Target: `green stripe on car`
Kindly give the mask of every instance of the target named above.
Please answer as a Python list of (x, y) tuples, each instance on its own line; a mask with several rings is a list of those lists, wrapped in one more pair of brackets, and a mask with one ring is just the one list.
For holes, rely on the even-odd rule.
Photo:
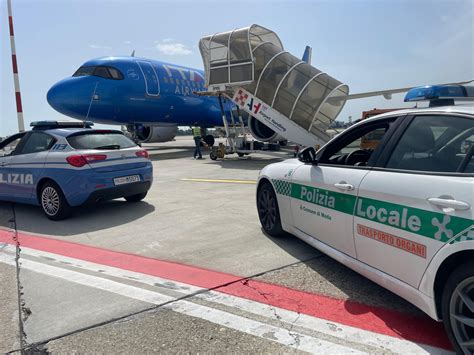
[(340, 212), (352, 215), (396, 228), (425, 237), (437, 240), (441, 242), (446, 242), (450, 240), (458, 234), (473, 226), (473, 221), (469, 219), (397, 204), (384, 201), (351, 195), (295, 183), (277, 179), (272, 180), (278, 194)]

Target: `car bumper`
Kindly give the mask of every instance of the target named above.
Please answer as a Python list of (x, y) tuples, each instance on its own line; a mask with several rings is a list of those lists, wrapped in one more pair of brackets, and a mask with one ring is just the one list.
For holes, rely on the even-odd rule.
[[(47, 177), (58, 183), (64, 193), (66, 199), (71, 206), (78, 206), (92, 201), (112, 199), (123, 197), (145, 192), (150, 188), (153, 178), (153, 170), (150, 162), (146, 166), (123, 169), (123, 170), (108, 172), (98, 172), (91, 169), (83, 170), (77, 170), (72, 175), (70, 171), (65, 171), (59, 170), (52, 176)], [(113, 179), (120, 177), (131, 176), (136, 175), (140, 176), (140, 181), (116, 186)]]
[(117, 186), (112, 188), (108, 188), (97, 190), (90, 194), (86, 201), (83, 203), (87, 205), (107, 200), (108, 200), (135, 195), (147, 192), (151, 186), (151, 181), (144, 181), (142, 182), (138, 182), (125, 185)]

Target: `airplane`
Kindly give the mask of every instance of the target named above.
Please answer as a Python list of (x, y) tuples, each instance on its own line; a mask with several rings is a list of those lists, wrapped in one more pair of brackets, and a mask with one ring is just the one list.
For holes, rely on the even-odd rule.
[[(171, 141), (177, 133), (178, 126), (190, 126), (197, 122), (202, 128), (223, 127), (222, 115), (217, 97), (196, 95), (194, 92), (205, 90), (204, 71), (150, 59), (135, 57), (133, 52), (129, 57), (104, 57), (87, 61), (70, 77), (64, 79), (53, 85), (47, 93), (47, 102), (57, 111), (75, 119), (91, 121), (96, 123), (126, 126), (131, 135), (141, 143), (153, 143)], [(244, 117), (254, 138), (266, 142), (275, 140), (279, 135), (252, 117)], [(306, 46), (302, 60), (310, 64), (311, 58), (311, 47)], [(234, 105), (227, 99), (224, 103), (224, 109), (229, 115)], [(205, 137), (206, 144), (213, 142), (213, 138)]]
[[(176, 136), (178, 126), (190, 126), (197, 122), (203, 129), (223, 126), (222, 115), (217, 97), (198, 95), (194, 92), (205, 91), (204, 71), (150, 59), (135, 57), (133, 52), (131, 56), (117, 57), (104, 57), (87, 61), (70, 77), (64, 79), (53, 85), (47, 93), (47, 101), (58, 112), (79, 120), (105, 124), (126, 126), (129, 133), (140, 143), (153, 143), (170, 141)], [(280, 141), (284, 138), (260, 121), (251, 116), (244, 116), (244, 122), (255, 139), (262, 142), (273, 142)], [(335, 101), (357, 99), (376, 96), (382, 96), (389, 100), (392, 94), (406, 91), (410, 88), (404, 88), (360, 93), (330, 98)], [(235, 106), (231, 101), (224, 99), (224, 108), (229, 122), (229, 116)], [(307, 45), (302, 60), (311, 65), (312, 49)], [(204, 140), (211, 146), (214, 141), (213, 136), (206, 136)], [(463, 84), (467, 82), (452, 84)]]

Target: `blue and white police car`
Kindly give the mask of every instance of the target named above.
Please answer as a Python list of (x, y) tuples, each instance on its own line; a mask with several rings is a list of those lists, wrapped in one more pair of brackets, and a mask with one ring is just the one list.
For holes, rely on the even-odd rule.
[(152, 184), (152, 165), (147, 151), (138, 146), (120, 131), (92, 129), (92, 122), (68, 122), (42, 121), (32, 123), (33, 130), (13, 135), (0, 142), (0, 200), (39, 205), (49, 219), (58, 220), (66, 218), (75, 206), (123, 197), (130, 202), (140, 201), (145, 197)]
[[(257, 209), (263, 229), (273, 237), (289, 232), (342, 263), (407, 300), (437, 320), (442, 320), (457, 353), (474, 354), (474, 105), (454, 105), (454, 100), (474, 100), (474, 87), (454, 86), (418, 87), (408, 92), (405, 101), (430, 100), (430, 107), (395, 111), (366, 119), (350, 127), (317, 151), (310, 147), (301, 152), (299, 158), (267, 166), (260, 173), (257, 191)], [(363, 145), (370, 136), (370, 148)]]

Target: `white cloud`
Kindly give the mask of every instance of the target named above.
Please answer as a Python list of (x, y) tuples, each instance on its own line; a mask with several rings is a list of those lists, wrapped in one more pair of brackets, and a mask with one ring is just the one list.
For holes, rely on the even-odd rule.
[(173, 56), (177, 55), (179, 56), (192, 54), (192, 51), (183, 44), (181, 43), (174, 43), (169, 42), (165, 43), (160, 43), (156, 45), (156, 49), (161, 53), (167, 55)]
[(128, 41), (124, 41), (123, 43), (128, 45), (132, 43), (133, 42), (126, 40)]
[(89, 48), (96, 49), (112, 49), (112, 47), (99, 45), (94, 44), (90, 44), (89, 47)]
[(166, 38), (161, 41), (164, 43), (168, 43), (176, 41), (172, 38)]

